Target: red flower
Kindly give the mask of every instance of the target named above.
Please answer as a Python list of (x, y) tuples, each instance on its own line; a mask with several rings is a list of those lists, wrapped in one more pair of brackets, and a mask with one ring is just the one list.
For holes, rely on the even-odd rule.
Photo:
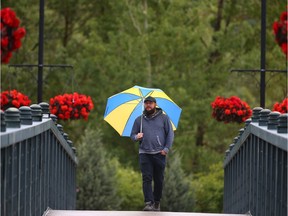
[(22, 44), (20, 40), (15, 40), (12, 48), (13, 51), (20, 48)]
[(25, 95), (21, 93), (16, 90), (10, 90), (12, 91), (7, 91), (1, 92), (0, 102), (2, 111), (3, 110), (5, 110), (10, 107), (14, 107), (18, 108), (22, 106), (29, 106), (31, 102), (29, 98)]
[(12, 56), (12, 51), (14, 51), (20, 48), (22, 44), (21, 39), (25, 36), (26, 32), (25, 28), (21, 27), (19, 29), (20, 20), (16, 17), (16, 13), (12, 10), (9, 8), (5, 8), (0, 11), (1, 23), (0, 28), (1, 26), (1, 62), (6, 64), (9, 63), (10, 59)]
[(226, 115), (230, 115), (231, 113), (232, 112), (228, 109), (226, 109), (225, 112)]
[(280, 15), (280, 19), (283, 23), (284, 22), (286, 21), (287, 23), (287, 11), (286, 11), (282, 12), (282, 14)]
[(58, 95), (53, 98), (50, 99), (50, 112), (55, 115), (60, 119), (64, 120), (73, 119), (78, 119), (82, 118), (86, 120), (87, 120), (90, 112), (94, 107), (94, 105), (90, 96), (82, 95), (75, 92), (76, 93), (70, 94)]
[(243, 115), (243, 111), (242, 110), (238, 110), (237, 113), (238, 116), (242, 116)]
[(288, 97), (287, 97), (280, 103), (276, 102), (273, 106), (273, 111), (277, 111), (281, 113), (287, 113), (288, 107)]
[(6, 48), (8, 45), (9, 41), (8, 37), (3, 37), (1, 40), (1, 47), (2, 47)]
[(23, 38), (26, 34), (26, 32), (25, 28), (21, 27), (19, 28), (13, 32), (13, 36), (15, 40), (19, 40)]
[(285, 53), (287, 56), (287, 43), (282, 43), (281, 48), (284, 54)]
[(246, 102), (240, 100), (238, 97), (234, 96), (227, 98), (217, 96), (215, 100), (211, 103), (212, 109), (213, 109), (212, 116), (214, 118), (218, 121), (223, 121), (224, 123), (235, 122), (241, 123), (248, 119), (252, 115), (252, 111)]
[(13, 106), (18, 108), (19, 106), (20, 108), (20, 104), (19, 101), (15, 100), (11, 100), (13, 101), (11, 102)]
[(288, 39), (287, 32), (288, 25), (287, 16), (287, 11), (283, 11), (280, 16), (280, 20), (274, 22), (272, 28), (273, 28), (273, 32), (275, 36), (275, 40), (280, 47), (281, 47), (282, 51), (286, 56), (286, 58), (288, 57), (287, 54), (287, 37)]
[(1, 59), (2, 63), (9, 63), (10, 59), (12, 56), (12, 52), (7, 52), (9, 53), (6, 53), (2, 55), (1, 54)]

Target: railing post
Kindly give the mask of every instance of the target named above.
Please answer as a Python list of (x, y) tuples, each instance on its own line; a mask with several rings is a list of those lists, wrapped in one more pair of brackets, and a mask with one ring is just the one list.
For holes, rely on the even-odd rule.
[(30, 107), (32, 111), (32, 120), (36, 122), (41, 122), (42, 120), (42, 112), (41, 107), (37, 104), (32, 104)]
[(6, 130), (6, 128), (5, 115), (4, 111), (1, 110), (1, 115), (0, 113), (1, 117), (1, 132), (5, 132)]
[(5, 115), (7, 128), (20, 128), (20, 114), (18, 109), (13, 107), (6, 109), (5, 111)]
[(33, 124), (32, 115), (32, 111), (30, 107), (26, 106), (23, 106), (19, 108), (20, 112), (20, 116), (21, 124), (26, 125), (31, 125)]
[(260, 111), (264, 108), (259, 107), (255, 107), (254, 109), (253, 107), (253, 113), (251, 118), (252, 120), (252, 122), (259, 122), (260, 116)]
[(286, 112), (285, 114), (281, 114), (278, 119), (278, 123), (277, 130), (278, 133), (287, 133), (287, 121), (288, 115)]
[(280, 115), (280, 112), (279, 112), (274, 111), (273, 113), (272, 111), (269, 115), (268, 120), (268, 129), (273, 130), (277, 130), (278, 123), (278, 119)]
[(266, 109), (262, 109), (259, 114), (259, 126), (267, 126), (268, 122), (268, 118), (271, 111), (272, 110)]
[(56, 126), (57, 126), (57, 116), (53, 114), (50, 114), (50, 117), (53, 121)]
[(43, 117), (45, 118), (49, 118), (50, 116), (49, 104), (45, 102), (40, 102), (42, 103), (39, 103), (40, 108), (41, 107)]

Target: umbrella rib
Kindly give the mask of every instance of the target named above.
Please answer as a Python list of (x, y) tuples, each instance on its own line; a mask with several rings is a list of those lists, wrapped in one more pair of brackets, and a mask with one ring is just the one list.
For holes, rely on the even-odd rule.
[[(135, 107), (131, 113), (130, 113), (129, 117), (128, 117), (124, 127), (124, 130), (123, 131), (124, 131), (126, 127), (128, 122), (129, 122), (131, 115), (132, 115), (139, 104), (136, 106)], [(136, 119), (138, 117), (137, 115)], [(142, 113), (141, 114), (142, 116)], [(122, 132), (122, 133), (123, 133), (123, 132)]]
[[(142, 90), (138, 89), (140, 95), (143, 100), (144, 96), (141, 91)], [(150, 91), (147, 95), (147, 96), (151, 96), (154, 91)]]
[(143, 95), (140, 89), (140, 87), (138, 90), (141, 97), (141, 99), (143, 99)]
[[(124, 96), (124, 94), (130, 97), (132, 98), (131, 99), (122, 103), (122, 104), (129, 103), (129, 102), (134, 100), (138, 100), (142, 97), (135, 99), (137, 98), (133, 98), (132, 96), (137, 96), (138, 97), (140, 96), (130, 93), (122, 93)], [(120, 103), (118, 106), (121, 105)]]

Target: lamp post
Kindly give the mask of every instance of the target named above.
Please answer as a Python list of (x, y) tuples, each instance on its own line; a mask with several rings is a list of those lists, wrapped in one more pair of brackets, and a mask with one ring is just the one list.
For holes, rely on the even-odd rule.
[(260, 107), (266, 108), (265, 107), (265, 91), (266, 83), (265, 79), (266, 67), (266, 0), (262, 0), (261, 3), (261, 51), (260, 70)]
[(39, 28), (38, 53), (38, 88), (37, 93), (38, 91), (37, 97), (38, 103), (42, 102), (43, 88), (43, 67), (44, 49), (44, 10), (45, 4), (44, 0), (40, 0), (39, 9)]

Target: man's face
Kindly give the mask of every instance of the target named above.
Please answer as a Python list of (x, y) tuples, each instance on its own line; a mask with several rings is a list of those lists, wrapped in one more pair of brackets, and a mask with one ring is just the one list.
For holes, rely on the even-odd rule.
[(155, 102), (147, 101), (144, 103), (144, 106), (145, 110), (149, 112), (149, 111), (157, 109), (156, 108), (156, 103)]

